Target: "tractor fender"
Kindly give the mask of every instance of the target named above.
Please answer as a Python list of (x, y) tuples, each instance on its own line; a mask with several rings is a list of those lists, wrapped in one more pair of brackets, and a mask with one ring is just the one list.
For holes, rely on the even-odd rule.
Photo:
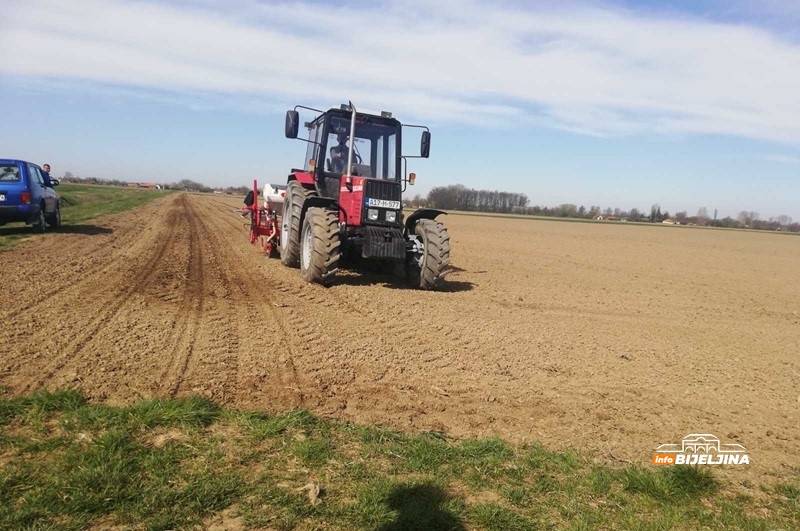
[(300, 227), (302, 227), (307, 210), (313, 207), (321, 207), (339, 211), (339, 207), (338, 203), (335, 199), (316, 196), (310, 196), (305, 199), (301, 210)]
[(297, 180), (302, 184), (306, 186), (314, 186), (314, 177), (312, 173), (301, 170), (293, 169), (291, 174), (288, 177), (287, 181)]
[(442, 214), (447, 215), (447, 213), (441, 210), (424, 208), (417, 210), (407, 218), (405, 222), (406, 232), (406, 236), (414, 233), (417, 221), (421, 219), (430, 219), (432, 220)]

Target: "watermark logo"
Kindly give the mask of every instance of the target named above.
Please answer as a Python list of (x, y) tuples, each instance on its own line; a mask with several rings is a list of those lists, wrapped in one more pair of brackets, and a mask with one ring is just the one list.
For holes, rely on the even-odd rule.
[(699, 465), (734, 465), (749, 464), (749, 457), (745, 448), (739, 444), (724, 444), (715, 436), (711, 434), (689, 434), (678, 444), (663, 444), (656, 448), (653, 458), (653, 465), (672, 465), (676, 464)]

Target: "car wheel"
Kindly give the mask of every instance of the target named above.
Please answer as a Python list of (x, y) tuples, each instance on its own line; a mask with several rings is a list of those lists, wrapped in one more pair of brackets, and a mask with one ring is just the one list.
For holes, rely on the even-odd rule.
[(60, 228), (62, 224), (60, 204), (58, 204), (56, 210), (52, 215), (48, 223), (52, 229), (56, 230)]
[(44, 207), (40, 207), (39, 211), (32, 224), (32, 229), (36, 232), (42, 233), (45, 232), (47, 223), (44, 211)]

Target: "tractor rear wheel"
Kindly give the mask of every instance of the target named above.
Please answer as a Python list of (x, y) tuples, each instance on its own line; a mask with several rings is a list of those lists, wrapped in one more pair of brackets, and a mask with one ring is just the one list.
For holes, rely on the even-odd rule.
[(296, 267), (299, 265), (300, 253), (300, 235), (301, 229), (300, 222), (304, 200), (312, 193), (303, 187), (302, 184), (296, 181), (291, 181), (288, 186), (283, 206), (281, 221), (280, 247), (281, 261), (285, 266)]
[(409, 266), (409, 277), (413, 285), (422, 289), (433, 289), (441, 287), (450, 265), (450, 239), (447, 229), (442, 223), (429, 219), (421, 219), (415, 225), (415, 236), (418, 244), (417, 249), (413, 254)]
[(307, 210), (304, 220), (301, 240), (300, 259), (301, 274), (306, 281), (327, 285), (332, 281), (338, 268), (341, 252), (339, 217), (337, 212), (318, 207), (312, 207)]

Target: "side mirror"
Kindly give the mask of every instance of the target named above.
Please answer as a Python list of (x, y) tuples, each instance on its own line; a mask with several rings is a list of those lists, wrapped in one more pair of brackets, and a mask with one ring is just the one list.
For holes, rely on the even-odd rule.
[(414, 185), (415, 183), (416, 178), (416, 174), (412, 172), (413, 173), (410, 173), (408, 177), (408, 181), (410, 185)]
[(59, 185), (60, 183), (59, 179), (51, 178), (51, 185), (54, 187)]
[(298, 111), (291, 110), (286, 112), (285, 127), (285, 134), (286, 138), (295, 139), (297, 138), (299, 127), (299, 115)]
[(422, 158), (429, 158), (430, 149), (431, 135), (429, 131), (422, 131), (421, 142), (420, 154)]

